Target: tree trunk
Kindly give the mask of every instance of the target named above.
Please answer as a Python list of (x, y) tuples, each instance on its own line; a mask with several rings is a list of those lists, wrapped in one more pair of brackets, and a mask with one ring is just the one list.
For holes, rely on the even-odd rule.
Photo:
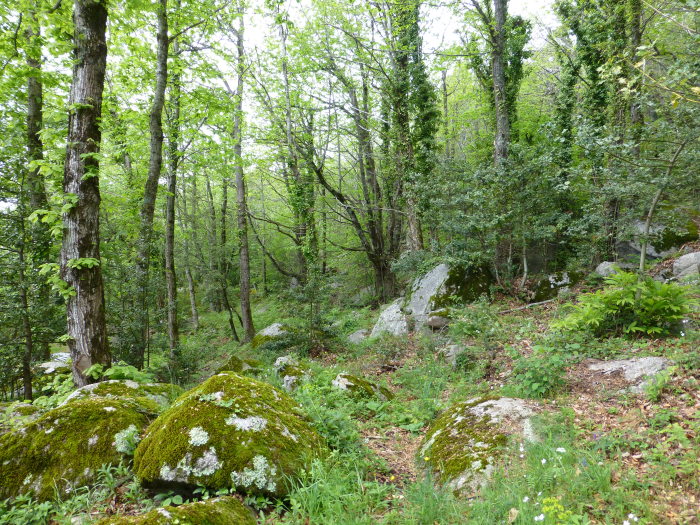
[(250, 265), (249, 244), (247, 228), (247, 219), (248, 215), (246, 197), (246, 190), (243, 167), (242, 150), (242, 133), (243, 99), (245, 64), (244, 29), (243, 13), (240, 12), (240, 24), (237, 34), (237, 83), (233, 132), (236, 181), (237, 213), (239, 256), (239, 273), (240, 303), (243, 333), (242, 342), (250, 342), (255, 334), (250, 302)]
[(73, 17), (75, 29), (73, 78), (69, 102), (68, 134), (64, 172), (63, 191), (70, 206), (63, 216), (63, 240), (61, 258), (61, 276), (74, 293), (67, 299), (67, 325), (74, 383), (80, 387), (91, 381), (83, 372), (94, 364), (111, 365), (111, 360), (105, 322), (104, 289), (100, 261), (99, 214), (100, 199), (98, 154), (101, 137), (99, 125), (107, 55), (106, 36), (107, 9), (105, 0), (75, 0)]
[(504, 61), (505, 45), (505, 26), (507, 14), (507, 0), (494, 0), (494, 19), (495, 25), (493, 33), (492, 54), (492, 70), (495, 108), (496, 128), (494, 147), (494, 163), (496, 167), (501, 166), (507, 158), (510, 140), (510, 127), (509, 110), (506, 95), (505, 65)]
[[(41, 173), (39, 164), (43, 159), (43, 145), (40, 134), (43, 127), (43, 90), (41, 62), (42, 54), (40, 27), (35, 12), (30, 12), (29, 17), (30, 26), (26, 33), (28, 43), (26, 57), (26, 64), (31, 69), (27, 81), (27, 150), (29, 167), (26, 183), (29, 196), (29, 204), (32, 212), (48, 208), (44, 177)], [(50, 261), (50, 254), (51, 238), (48, 225), (41, 221), (37, 221), (31, 226), (32, 248), (32, 257), (35, 267)], [(49, 286), (45, 284), (39, 285), (37, 303), (44, 306), (51, 304), (51, 292)], [(43, 341), (39, 344), (42, 358), (47, 360), (51, 357), (48, 341)]]
[[(629, 45), (630, 64), (629, 69), (630, 75), (634, 75), (633, 71), (637, 60), (637, 49), (641, 46), (642, 34), (642, 0), (629, 0), (628, 5)], [(633, 143), (633, 154), (637, 159), (640, 154), (640, 142), (643, 123), (643, 115), (639, 101), (641, 95), (640, 91), (642, 86), (641, 80), (637, 79), (632, 86), (634, 90), (631, 95), (630, 108), (630, 124)]]
[(148, 292), (150, 256), (150, 247), (153, 228), (153, 222), (158, 186), (158, 181), (161, 175), (162, 167), (163, 130), (162, 117), (167, 82), (168, 34), (167, 0), (159, 0), (157, 19), (158, 28), (157, 34), (156, 81), (154, 96), (149, 117), (150, 143), (149, 168), (140, 213), (140, 232), (139, 236), (136, 261), (139, 299), (138, 310), (138, 325), (139, 339), (136, 350), (135, 363), (139, 368), (143, 368), (145, 352), (148, 342)]
[(33, 398), (31, 365), (33, 354), (33, 347), (34, 341), (31, 324), (29, 304), (27, 291), (28, 285), (25, 274), (25, 260), (24, 247), (25, 243), (24, 218), (23, 213), (20, 219), (21, 227), (21, 238), (18, 249), (19, 263), (18, 273), (19, 277), (19, 287), (18, 291), (20, 300), (22, 324), (22, 329), (24, 337), (24, 350), (22, 360), (22, 370), (24, 398), (30, 400)]
[[(174, 248), (175, 240), (174, 236), (175, 228), (175, 209), (177, 190), (177, 174), (179, 162), (180, 107), (180, 75), (177, 73), (173, 75), (170, 88), (171, 96), (170, 133), (168, 143), (169, 148), (168, 185), (168, 193), (166, 199), (165, 259), (165, 268), (167, 299), (167, 328), (169, 344), (170, 360), (175, 359), (179, 342), (179, 333), (177, 303), (177, 287)], [(176, 40), (173, 44), (173, 52), (177, 57), (178, 44)]]

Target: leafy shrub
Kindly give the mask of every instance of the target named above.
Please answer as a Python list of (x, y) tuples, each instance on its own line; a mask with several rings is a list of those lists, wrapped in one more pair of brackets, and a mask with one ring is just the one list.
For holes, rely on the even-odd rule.
[(140, 383), (148, 383), (154, 380), (153, 375), (147, 372), (141, 371), (135, 367), (122, 362), (118, 362), (105, 370), (102, 364), (94, 364), (85, 371), (85, 375), (94, 379), (117, 380), (131, 380)]
[(521, 357), (516, 360), (511, 386), (517, 394), (526, 397), (541, 398), (551, 394), (562, 387), (565, 383), (564, 375), (569, 361), (565, 356), (555, 352), (549, 347), (534, 346), (535, 353), (529, 357)]
[(597, 337), (616, 334), (668, 335), (676, 329), (684, 318), (698, 302), (691, 295), (691, 288), (673, 283), (662, 283), (647, 277), (640, 280), (635, 273), (621, 272), (606, 279), (606, 287), (596, 292), (582, 295), (578, 305), (566, 305), (573, 310), (564, 318), (554, 324), (555, 328), (569, 330), (592, 331)]

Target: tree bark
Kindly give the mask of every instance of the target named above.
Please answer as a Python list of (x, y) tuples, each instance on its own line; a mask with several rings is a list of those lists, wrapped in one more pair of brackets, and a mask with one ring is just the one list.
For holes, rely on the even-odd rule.
[(241, 316), (243, 333), (242, 342), (250, 342), (255, 334), (250, 301), (250, 261), (247, 222), (248, 215), (246, 197), (246, 188), (243, 168), (242, 147), (243, 92), (244, 88), (245, 59), (244, 38), (244, 27), (243, 12), (240, 12), (239, 25), (237, 33), (237, 85), (234, 112), (233, 138), (234, 142), (234, 154), (236, 181), (237, 215), (239, 258), (239, 285)]
[[(26, 32), (28, 42), (26, 61), (30, 71), (27, 81), (27, 150), (29, 167), (26, 182), (31, 212), (49, 208), (45, 189), (45, 181), (38, 164), (43, 160), (43, 144), (40, 134), (43, 127), (43, 88), (41, 59), (42, 61), (42, 50), (40, 28), (35, 12), (30, 12), (29, 17), (30, 26)], [(46, 263), (50, 260), (51, 239), (48, 224), (38, 221), (31, 226), (32, 248), (32, 259), (36, 266)], [(47, 284), (39, 285), (37, 302), (44, 306), (51, 303), (51, 291)], [(39, 343), (42, 358), (48, 360), (50, 356), (50, 351), (48, 341), (43, 341)]]
[[(100, 199), (98, 154), (101, 137), (100, 124), (107, 52), (106, 37), (107, 8), (104, 0), (75, 0), (73, 17), (75, 29), (73, 77), (69, 102), (68, 134), (64, 172), (63, 190), (71, 207), (63, 214), (63, 240), (61, 258), (61, 276), (74, 293), (67, 299), (67, 325), (74, 383), (80, 387), (91, 381), (83, 372), (94, 364), (111, 365), (111, 359), (105, 321), (104, 289), (100, 261), (99, 213)], [(84, 259), (94, 259), (98, 264), (85, 264)]]
[(148, 292), (150, 256), (150, 248), (153, 229), (153, 221), (159, 180), (162, 170), (163, 129), (162, 118), (168, 74), (167, 66), (169, 42), (168, 37), (168, 27), (167, 0), (159, 0), (158, 5), (157, 22), (158, 26), (157, 33), (156, 80), (154, 95), (149, 118), (150, 142), (149, 167), (140, 214), (140, 231), (138, 243), (136, 263), (139, 299), (138, 325), (139, 337), (136, 350), (135, 363), (139, 368), (143, 368), (145, 352), (148, 342)]
[(507, 0), (494, 0), (494, 24), (492, 48), (492, 70), (495, 108), (496, 128), (494, 147), (494, 163), (496, 167), (502, 166), (507, 158), (510, 140), (510, 124), (509, 111), (506, 94), (505, 63), (504, 59), (505, 47), (505, 26), (507, 14)]
[[(180, 106), (180, 76), (177, 72), (172, 77), (170, 89), (171, 97), (170, 131), (168, 141), (168, 193), (166, 199), (165, 257), (165, 270), (167, 297), (167, 328), (169, 344), (170, 360), (175, 359), (179, 342), (179, 331), (177, 305), (177, 285), (174, 250), (175, 240), (175, 209), (177, 190), (177, 173), (179, 165)], [(174, 54), (177, 55), (179, 42), (175, 41), (173, 45)]]

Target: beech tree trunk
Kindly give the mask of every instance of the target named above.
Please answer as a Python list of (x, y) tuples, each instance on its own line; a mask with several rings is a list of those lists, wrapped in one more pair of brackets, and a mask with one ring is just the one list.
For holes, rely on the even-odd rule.
[[(26, 64), (31, 69), (27, 81), (27, 160), (30, 165), (26, 180), (26, 187), (29, 198), (30, 211), (48, 208), (44, 178), (37, 163), (43, 160), (43, 144), (40, 134), (43, 127), (43, 91), (41, 62), (42, 54), (40, 27), (35, 12), (30, 12), (29, 17), (29, 27), (26, 32), (28, 43), (26, 55)], [(31, 257), (35, 266), (49, 262), (51, 238), (47, 223), (39, 221), (31, 225), (32, 250)], [(51, 292), (48, 285), (42, 283), (38, 290), (37, 304), (48, 305), (51, 301)], [(40, 341), (39, 345), (42, 358), (48, 360), (50, 356), (50, 351), (48, 341)]]
[(138, 243), (136, 264), (139, 296), (138, 307), (138, 329), (139, 340), (137, 344), (135, 359), (135, 365), (141, 369), (144, 364), (145, 351), (148, 343), (148, 292), (150, 256), (150, 248), (153, 229), (153, 222), (158, 186), (158, 181), (161, 175), (163, 158), (162, 152), (163, 146), (163, 133), (162, 118), (167, 80), (167, 66), (169, 42), (168, 33), (167, 0), (159, 0), (157, 19), (158, 28), (157, 33), (156, 80), (155, 90), (149, 118), (150, 144), (149, 167), (140, 214), (140, 233)]
[(494, 0), (494, 18), (495, 26), (493, 31), (492, 54), (492, 69), (495, 107), (496, 129), (494, 144), (494, 163), (496, 167), (501, 166), (507, 158), (510, 140), (510, 127), (509, 110), (506, 97), (506, 86), (504, 57), (505, 47), (505, 27), (507, 12), (507, 0)]
[(100, 122), (107, 52), (106, 37), (107, 8), (104, 0), (75, 0), (73, 16), (75, 29), (73, 77), (69, 102), (68, 134), (64, 172), (63, 190), (71, 207), (63, 216), (63, 240), (61, 256), (61, 276), (74, 293), (67, 299), (67, 325), (74, 383), (80, 387), (91, 381), (83, 372), (94, 364), (111, 365), (111, 360), (105, 322), (104, 288), (100, 263), (99, 212), (100, 201), (98, 153), (101, 137)]
[[(170, 135), (168, 140), (169, 152), (168, 161), (168, 193), (166, 199), (166, 213), (165, 246), (164, 252), (167, 299), (167, 327), (170, 356), (171, 360), (175, 358), (179, 341), (179, 333), (177, 303), (177, 286), (174, 249), (175, 239), (175, 210), (177, 186), (177, 173), (179, 165), (180, 104), (180, 74), (175, 74), (172, 78), (170, 90), (171, 96)], [(173, 44), (174, 55), (178, 54), (178, 44), (176, 40)]]
[(236, 182), (237, 216), (239, 255), (239, 283), (241, 316), (243, 333), (242, 342), (250, 342), (255, 334), (250, 302), (250, 262), (247, 226), (247, 216), (246, 189), (243, 169), (242, 148), (242, 123), (244, 79), (245, 68), (244, 31), (243, 13), (240, 14), (240, 24), (237, 34), (237, 83), (233, 133)]

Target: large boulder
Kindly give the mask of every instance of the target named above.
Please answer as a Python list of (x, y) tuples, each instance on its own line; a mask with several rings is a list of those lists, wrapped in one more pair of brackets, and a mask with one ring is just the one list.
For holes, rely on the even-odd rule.
[(408, 334), (408, 322), (407, 317), (402, 310), (403, 299), (399, 298), (389, 305), (381, 314), (371, 332), (371, 337), (375, 337), (382, 334), (387, 333), (395, 336)]
[(228, 371), (245, 374), (256, 374), (261, 372), (263, 366), (262, 362), (252, 359), (244, 358), (240, 358), (236, 355), (232, 355), (219, 369), (217, 373)]
[(416, 329), (420, 328), (424, 325), (428, 318), (428, 314), (434, 309), (434, 302), (437, 295), (441, 293), (450, 275), (450, 268), (445, 264), (440, 264), (421, 278), (415, 281), (412, 287), (411, 293), (405, 308), (407, 314), (412, 316)]
[(268, 342), (280, 339), (288, 335), (290, 330), (281, 323), (274, 323), (259, 331), (256, 335), (255, 335), (251, 343), (252, 347), (256, 348)]
[(700, 276), (700, 252), (693, 252), (680, 257), (673, 263), (673, 274), (676, 278), (681, 279), (696, 277)]
[(160, 507), (140, 516), (116, 516), (100, 520), (96, 525), (197, 525), (201, 524), (210, 525), (255, 525), (257, 522), (250, 510), (246, 507), (235, 497), (228, 496), (189, 503), (175, 507), (171, 506)]
[(413, 282), (410, 292), (406, 298), (399, 298), (389, 305), (381, 314), (371, 333), (372, 337), (385, 333), (396, 335), (402, 335), (414, 330), (418, 330), (425, 326), (432, 313), (450, 306), (454, 298), (466, 303), (477, 300), (480, 296), (489, 292), (489, 287), (493, 279), (488, 269), (479, 267), (468, 269), (457, 267), (451, 268), (445, 264), (440, 264), (424, 275)]
[(532, 429), (530, 419), (535, 413), (533, 406), (524, 400), (508, 398), (492, 399), (481, 398), (458, 403), (449, 408), (436, 419), (427, 431), (419, 451), (419, 459), (432, 472), (437, 482), (453, 491), (470, 495), (483, 486), (492, 473), (510, 434), (516, 433), (523, 441), (535, 441), (536, 437)]
[(61, 496), (70, 493), (73, 489), (94, 482), (97, 470), (107, 464), (117, 465), (124, 456), (133, 453), (133, 447), (143, 429), (156, 417), (158, 406), (155, 402), (148, 400), (139, 401), (121, 398), (86, 397), (46, 412), (33, 422), (0, 436), (0, 500), (31, 492), (40, 500), (54, 499), (56, 489)]
[(368, 398), (376, 397), (383, 401), (391, 400), (394, 397), (392, 392), (385, 387), (378, 385), (374, 383), (350, 374), (340, 373), (332, 382), (332, 386), (338, 389), (347, 391), (356, 396)]
[(370, 335), (370, 331), (366, 329), (361, 329), (354, 332), (347, 337), (348, 342), (355, 344), (359, 343), (366, 339)]
[(166, 408), (184, 392), (183, 388), (177, 385), (166, 383), (141, 383), (131, 380), (109, 380), (87, 385), (72, 392), (66, 399), (61, 402), (60, 407), (75, 400), (81, 399), (102, 397), (107, 398), (126, 398), (133, 399), (141, 403), (151, 401), (156, 403), (161, 411)]
[(670, 366), (671, 362), (663, 357), (648, 356), (650, 357), (643, 357), (606, 361), (590, 360), (583, 362), (589, 371), (597, 373), (602, 381), (597, 378), (591, 378), (589, 381), (596, 383), (607, 383), (613, 377), (621, 377), (629, 386), (628, 391), (635, 393), (641, 393), (649, 382), (655, 376)]
[(312, 428), (296, 402), (283, 392), (266, 383), (230, 372), (224, 372), (214, 376), (182, 396), (150, 426), (146, 435), (137, 448), (134, 459), (135, 473), (145, 485), (155, 486), (184, 485), (192, 487), (202, 485), (213, 489), (234, 488), (246, 493), (282, 496), (288, 492), (288, 482), (298, 477), (303, 470), (308, 468), (313, 457), (324, 455), (328, 449), (322, 439)]

